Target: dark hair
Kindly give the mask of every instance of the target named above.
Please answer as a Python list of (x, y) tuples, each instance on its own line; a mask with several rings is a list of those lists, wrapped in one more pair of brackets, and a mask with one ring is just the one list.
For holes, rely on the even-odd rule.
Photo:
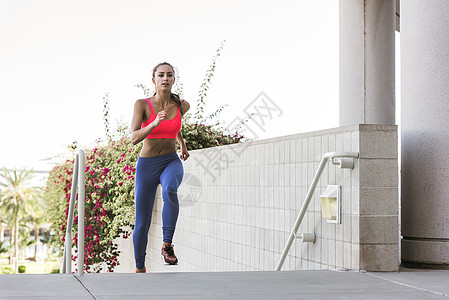
[[(175, 75), (175, 71), (172, 65), (167, 62), (163, 62), (158, 64), (153, 68), (152, 74), (152, 78), (155, 78), (155, 74), (157, 70), (160, 66), (166, 65), (170, 67), (173, 71), (173, 75)], [(181, 106), (181, 103), (179, 95), (172, 93), (171, 94), (171, 99), (179, 106)], [(153, 95), (154, 97), (156, 94), (156, 89)]]

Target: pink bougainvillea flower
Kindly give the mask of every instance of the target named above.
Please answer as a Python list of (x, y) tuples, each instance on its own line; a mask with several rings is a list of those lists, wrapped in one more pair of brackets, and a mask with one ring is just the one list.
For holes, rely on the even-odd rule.
[(110, 169), (106, 167), (104, 168), (103, 169), (102, 174), (106, 176), (110, 170)]

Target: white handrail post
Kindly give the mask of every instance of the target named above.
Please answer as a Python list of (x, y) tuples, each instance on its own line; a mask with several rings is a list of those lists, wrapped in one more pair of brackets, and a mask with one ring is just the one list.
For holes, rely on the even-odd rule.
[(79, 188), (78, 207), (78, 264), (77, 262), (78, 270), (78, 276), (82, 276), (84, 272), (84, 229), (85, 207), (85, 153), (83, 149), (79, 149), (79, 173), (78, 180), (79, 180), (78, 184)]
[(309, 189), (306, 197), (300, 211), (293, 228), (291, 232), (288, 240), (284, 248), (283, 252), (279, 261), (276, 268), (276, 271), (280, 271), (283, 265), (287, 255), (290, 249), (299, 227), (303, 219), (318, 182), (321, 175), (328, 161), (327, 157), (323, 156), (318, 169), (314, 177), (311, 185)]
[(71, 259), (72, 241), (72, 237), (71, 233), (73, 224), (74, 212), (77, 191), (78, 177), (78, 172), (79, 156), (77, 152), (75, 159), (72, 178), (71, 195), (70, 199), (68, 216), (67, 223), (65, 239), (65, 245), (64, 249), (62, 269), (62, 273), (71, 273)]

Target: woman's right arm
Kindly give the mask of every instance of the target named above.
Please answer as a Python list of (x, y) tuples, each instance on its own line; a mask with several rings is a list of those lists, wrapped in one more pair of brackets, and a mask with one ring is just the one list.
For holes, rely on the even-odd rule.
[(159, 125), (161, 121), (167, 118), (167, 114), (165, 110), (158, 113), (154, 121), (149, 124), (145, 127), (141, 129), (141, 125), (145, 114), (145, 104), (146, 104), (145, 100), (137, 100), (134, 106), (134, 110), (133, 115), (131, 126), (131, 140), (134, 146), (140, 142), (145, 139), (152, 130)]

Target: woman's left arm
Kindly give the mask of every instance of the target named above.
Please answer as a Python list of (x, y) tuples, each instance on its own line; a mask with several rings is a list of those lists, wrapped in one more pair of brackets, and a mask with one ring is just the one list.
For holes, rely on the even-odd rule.
[[(190, 155), (186, 147), (184, 140), (182, 136), (181, 131), (179, 131), (177, 135), (177, 140), (180, 145), (181, 151), (181, 153), (180, 158), (185, 161)], [(190, 104), (186, 101), (185, 100), (181, 100), (181, 118), (190, 108)]]

